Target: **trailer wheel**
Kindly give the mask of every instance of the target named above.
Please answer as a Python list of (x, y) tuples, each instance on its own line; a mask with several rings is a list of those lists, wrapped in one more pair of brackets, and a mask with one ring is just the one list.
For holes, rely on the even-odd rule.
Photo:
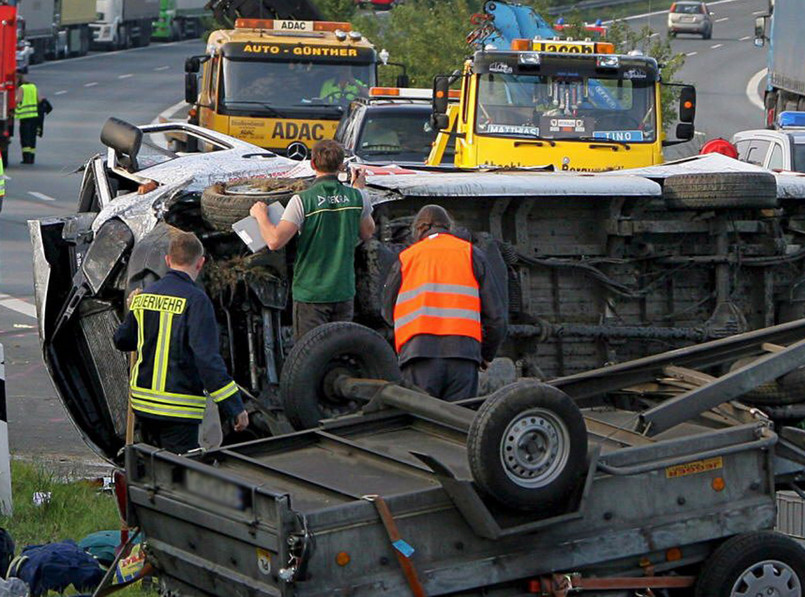
[(490, 396), (479, 409), (470, 428), (467, 446), (470, 468), (474, 480), (483, 491), (505, 505), (519, 510), (550, 509), (560, 504), (577, 486), (585, 470), (588, 440), (584, 420), (579, 409), (570, 397), (557, 388), (533, 381), (520, 381), (502, 388)]
[(721, 173), (706, 173), (673, 175), (665, 179), (663, 186), (663, 195), (668, 209), (700, 210), (713, 209), (762, 209), (777, 207), (777, 184), (774, 175), (767, 173), (745, 172), (723, 172)]
[(695, 597), (753, 597), (757, 595), (779, 597), (802, 597), (805, 584), (805, 549), (792, 539), (777, 532), (766, 531), (738, 535), (724, 542), (703, 565), (695, 589)]
[(333, 384), (339, 375), (372, 379), (380, 379), (397, 382), (401, 377), (395, 352), (386, 340), (374, 330), (351, 322), (336, 322), (322, 325), (307, 333), (291, 350), (281, 370), (279, 396), (287, 417), (296, 429), (305, 429), (317, 426), (320, 420), (356, 412), (361, 406), (358, 402), (342, 398), (335, 393)]
[(296, 193), (307, 188), (310, 184), (302, 179), (289, 179), (279, 178), (273, 179), (251, 178), (215, 184), (204, 190), (201, 197), (201, 211), (203, 219), (215, 229), (223, 231), (231, 231), (232, 224), (248, 216), (250, 209), (255, 202), (260, 201), (271, 203), (278, 201), (285, 203)]

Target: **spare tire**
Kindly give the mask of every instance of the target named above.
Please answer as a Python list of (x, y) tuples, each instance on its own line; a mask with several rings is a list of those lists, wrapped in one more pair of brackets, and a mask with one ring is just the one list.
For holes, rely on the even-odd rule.
[[(783, 406), (805, 402), (805, 367), (800, 367), (776, 379), (758, 386), (737, 399), (741, 402), (755, 406)], [(747, 357), (735, 361), (729, 368), (730, 372), (741, 369), (761, 357)]]
[(778, 205), (776, 179), (773, 174), (761, 172), (726, 172), (722, 173), (703, 173), (672, 175), (665, 179), (663, 186), (663, 195), (668, 209), (702, 210), (709, 209), (760, 209), (773, 208)]
[(337, 322), (322, 325), (309, 332), (296, 343), (286, 359), (281, 372), (279, 396), (286, 415), (294, 428), (301, 430), (317, 426), (320, 420), (356, 412), (362, 406), (358, 402), (342, 398), (335, 393), (333, 385), (336, 378), (341, 375), (360, 378), (377, 379), (398, 382), (401, 378), (396, 354), (388, 342), (377, 332), (361, 325), (349, 322)]
[(200, 202), (202, 216), (205, 222), (217, 230), (226, 231), (231, 231), (232, 224), (248, 216), (250, 209), (255, 202), (260, 201), (267, 203), (272, 203), (278, 201), (284, 204), (295, 194), (308, 188), (310, 183), (308, 179), (270, 178), (246, 178), (223, 183), (217, 183), (210, 186), (203, 191)]
[(481, 490), (506, 506), (521, 510), (551, 510), (565, 503), (570, 493), (577, 488), (586, 469), (587, 446), (588, 440), (584, 420), (579, 409), (570, 397), (560, 390), (550, 385), (524, 380), (507, 386), (492, 394), (479, 409), (471, 425), (467, 442), (467, 450), (472, 477)]

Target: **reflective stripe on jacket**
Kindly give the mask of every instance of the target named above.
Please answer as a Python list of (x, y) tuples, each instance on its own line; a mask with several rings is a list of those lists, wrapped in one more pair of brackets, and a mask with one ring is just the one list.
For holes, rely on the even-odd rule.
[(238, 388), (227, 371), (220, 353), (217, 326), (211, 301), (186, 274), (171, 269), (162, 279), (149, 286), (132, 300), (130, 310), (115, 336), (115, 345), (122, 350), (136, 350), (137, 357), (131, 376), (132, 407), (138, 414), (150, 417), (199, 421), (203, 418), (206, 402), (205, 389), (217, 404), (231, 398), (223, 407), (232, 416), (243, 410)]
[(478, 282), (473, 271), (472, 244), (449, 234), (433, 234), (410, 247), (400, 254), (402, 281), (394, 309), (395, 346), (398, 352), (407, 341), (420, 334), (469, 337), (480, 342), (482, 338), (480, 293)]
[(36, 86), (32, 83), (25, 83), (20, 86), (22, 93), (22, 100), (17, 104), (15, 112), (15, 117), (20, 120), (38, 117), (38, 95)]

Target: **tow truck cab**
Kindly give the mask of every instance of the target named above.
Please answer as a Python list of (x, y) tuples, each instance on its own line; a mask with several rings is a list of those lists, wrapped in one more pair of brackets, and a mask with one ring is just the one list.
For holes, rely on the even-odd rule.
[(190, 113), (190, 122), (260, 146), (295, 159), (305, 159), (315, 142), (332, 137), (350, 101), (365, 94), (376, 81), (377, 54), (373, 46), (347, 23), (318, 21), (299, 21), (241, 18), (236, 20), (234, 29), (213, 31), (208, 39), (206, 55), (187, 58), (186, 65), (185, 99), (194, 106)]
[(665, 141), (660, 105), (660, 70), (655, 59), (641, 55), (615, 55), (612, 43), (514, 39), (509, 50), (479, 51), (465, 64), (461, 81), (461, 95), (458, 105), (448, 107), (444, 97), (455, 77), (439, 76), (434, 79), (434, 124), (441, 130), (427, 163), (433, 165), (442, 163), (444, 148), (455, 143), (455, 166), (467, 168), (486, 166), (510, 167), (545, 166), (568, 171), (599, 171), (641, 167), (663, 163), (662, 146), (692, 139), (695, 108), (695, 92), (692, 87), (682, 86), (677, 141)]

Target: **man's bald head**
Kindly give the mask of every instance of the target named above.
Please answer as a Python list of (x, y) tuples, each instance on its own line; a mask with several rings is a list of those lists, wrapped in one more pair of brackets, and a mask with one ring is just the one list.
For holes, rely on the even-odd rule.
[(415, 240), (420, 240), (430, 233), (432, 229), (443, 229), (448, 231), (452, 230), (453, 223), (452, 219), (447, 211), (439, 205), (430, 204), (421, 208), (415, 217), (412, 227)]

